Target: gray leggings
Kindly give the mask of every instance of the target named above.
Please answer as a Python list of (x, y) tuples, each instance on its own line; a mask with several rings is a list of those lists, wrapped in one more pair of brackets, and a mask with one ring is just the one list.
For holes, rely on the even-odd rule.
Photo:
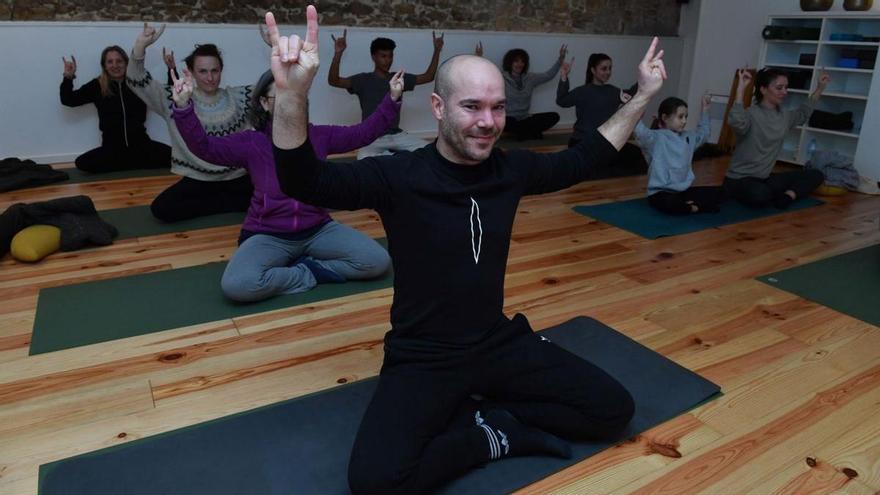
[(295, 262), (304, 256), (309, 256), (322, 266), (349, 280), (374, 278), (383, 274), (390, 265), (390, 258), (386, 250), (374, 240), (359, 231), (331, 220), (313, 235), (301, 240), (287, 240), (267, 234), (256, 234), (246, 239), (232, 257), (220, 282), (225, 296), (236, 301), (249, 302), (261, 300), (280, 294), (290, 294), (308, 291), (317, 284), (314, 275), (306, 266)]

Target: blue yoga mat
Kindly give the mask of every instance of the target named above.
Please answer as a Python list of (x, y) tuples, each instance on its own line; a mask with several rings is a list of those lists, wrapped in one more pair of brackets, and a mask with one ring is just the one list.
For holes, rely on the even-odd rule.
[(667, 215), (656, 210), (649, 205), (645, 197), (631, 200), (585, 206), (577, 206), (572, 209), (576, 212), (649, 239), (691, 233), (725, 225), (732, 224), (820, 205), (825, 203), (813, 198), (804, 198), (796, 201), (785, 210), (780, 210), (772, 207), (757, 209), (749, 208), (734, 201), (728, 201), (722, 204), (720, 213), (708, 213), (680, 216)]
[[(151, 437), (46, 464), (40, 467), (39, 493), (43, 495), (166, 494), (250, 494), (347, 494), (347, 461), (362, 416), (378, 380), (373, 378)], [(471, 472), (447, 485), (441, 492), (455, 495), (507, 493), (542, 479), (611, 446), (681, 414), (720, 394), (718, 386), (595, 320), (581, 316), (541, 333), (552, 341), (609, 372), (628, 389), (636, 401), (636, 414), (626, 432), (615, 442), (573, 444), (573, 459), (530, 457), (506, 459)]]

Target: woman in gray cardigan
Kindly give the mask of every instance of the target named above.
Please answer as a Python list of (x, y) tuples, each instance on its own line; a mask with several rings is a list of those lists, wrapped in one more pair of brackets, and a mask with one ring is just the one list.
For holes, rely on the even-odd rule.
[[(533, 114), (529, 114), (532, 92), (536, 87), (553, 79), (558, 72), (567, 52), (567, 45), (562, 44), (560, 48), (558, 58), (546, 72), (540, 73), (529, 73), (529, 55), (525, 50), (518, 48), (509, 50), (504, 56), (502, 63), (502, 73), (505, 83), (506, 99), (506, 117), (505, 132), (512, 134), (517, 141), (529, 139), (543, 139), (543, 132), (553, 127), (560, 119), (560, 115), (555, 112), (546, 112)], [(482, 42), (476, 46), (476, 55), (481, 56), (483, 51)]]
[(751, 73), (745, 69), (738, 70), (739, 81), (735, 102), (728, 115), (728, 123), (737, 137), (737, 144), (726, 173), (723, 185), (728, 195), (747, 206), (759, 208), (772, 205), (781, 209), (788, 207), (793, 201), (807, 195), (823, 183), (824, 175), (816, 169), (807, 169), (771, 174), (787, 134), (793, 128), (806, 122), (830, 79), (826, 73), (821, 75), (814, 91), (795, 109), (782, 109), (787, 94), (788, 80), (786, 73), (774, 68), (765, 68), (757, 73), (754, 89), (755, 103), (746, 110), (743, 105), (745, 87), (752, 79)]

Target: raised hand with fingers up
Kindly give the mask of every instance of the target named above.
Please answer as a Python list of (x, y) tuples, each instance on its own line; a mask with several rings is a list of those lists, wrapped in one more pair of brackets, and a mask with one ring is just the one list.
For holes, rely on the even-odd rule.
[(276, 92), (293, 92), (303, 96), (307, 94), (319, 66), (318, 39), (318, 25), (316, 9), (312, 6), (307, 7), (307, 32), (305, 40), (301, 39), (298, 35), (286, 36), (280, 36), (274, 16), (271, 12), (266, 14), (266, 22), (272, 44), (271, 65), (272, 72), (275, 80)]
[(319, 67), (318, 34), (318, 21), (317, 12), (314, 6), (310, 5), (306, 8), (307, 30), (305, 41), (296, 35), (288, 37), (280, 35), (274, 16), (270, 11), (266, 15), (266, 22), (272, 46), (270, 64), (275, 83), (276, 97), (273, 118), (273, 143), (281, 149), (292, 149), (301, 146), (308, 138), (308, 120), (307, 99), (309, 90)]
[(820, 75), (815, 89), (810, 95), (809, 99), (810, 98), (814, 103), (818, 101), (831, 79), (831, 76), (827, 72), (823, 71)]
[(163, 24), (157, 29), (151, 26), (146, 22), (144, 22), (143, 30), (138, 35), (136, 42), (142, 44), (145, 48), (149, 46), (159, 39), (164, 32), (167, 25)]
[(272, 45), (271, 40), (269, 36), (268, 30), (264, 24), (260, 23), (258, 23), (258, 29), (262, 40), (271, 48)]
[(63, 77), (69, 79), (74, 79), (76, 74), (77, 65), (75, 57), (71, 54), (71, 59), (69, 62), (66, 58), (62, 57), (63, 63)]
[(179, 78), (176, 77), (173, 71), (171, 73), (171, 78), (173, 82), (172, 91), (172, 97), (176, 107), (181, 108), (186, 107), (189, 103), (194, 87), (192, 76), (188, 69), (189, 68), (183, 68), (183, 77)]
[(142, 31), (137, 36), (133, 49), (133, 55), (137, 58), (142, 58), (145, 54), (146, 48), (158, 40), (164, 32), (166, 25), (164, 24), (157, 29), (151, 26), (145, 21)]
[(641, 62), (638, 67), (638, 92), (649, 98), (655, 95), (662, 87), (663, 81), (667, 79), (667, 74), (663, 59), (664, 52), (661, 48), (658, 51), (659, 39), (655, 37)]
[(163, 46), (162, 52), (163, 60), (167, 68), (172, 71), (176, 69), (176, 62), (173, 50), (167, 50)]
[(559, 60), (563, 62), (565, 58), (567, 53), (567, 44), (563, 44), (560, 46), (559, 55)]
[(389, 84), (389, 88), (391, 98), (395, 101), (399, 101), (404, 91), (404, 76), (405, 72), (404, 70), (400, 70), (390, 79)]
[(701, 103), (702, 104), (701, 109), (704, 114), (710, 108), (711, 104), (712, 96), (708, 92), (703, 95)]
[(737, 70), (737, 75), (739, 82), (739, 86), (743, 88), (752, 81), (753, 77), (749, 69), (745, 67)]
[(444, 39), (445, 33), (441, 33), (439, 37), (432, 30), (432, 39), (435, 52), (441, 52), (444, 46)]
[(340, 54), (346, 50), (347, 46), (347, 29), (344, 29), (342, 36), (341, 35), (338, 39), (335, 35), (331, 34), (331, 38), (334, 42), (334, 46), (335, 54)]
[(561, 81), (567, 81), (569, 75), (574, 63), (575, 58), (573, 58), (567, 62), (563, 62), (560, 68), (560, 77)]
[(738, 69), (736, 74), (738, 79), (737, 83), (738, 82), (736, 90), (735, 101), (744, 104), (745, 100), (745, 95), (746, 87), (753, 81), (753, 77), (750, 71), (747, 67), (743, 67), (745, 68)]
[(477, 45), (476, 43), (474, 54), (477, 56), (482, 57), (483, 55), (483, 46), (481, 41), (478, 41)]

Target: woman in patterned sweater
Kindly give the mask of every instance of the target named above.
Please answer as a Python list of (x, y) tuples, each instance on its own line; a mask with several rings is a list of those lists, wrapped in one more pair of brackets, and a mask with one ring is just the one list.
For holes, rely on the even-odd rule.
[[(247, 210), (254, 190), (244, 169), (215, 164), (202, 160), (189, 151), (172, 118), (172, 88), (156, 80), (145, 68), (144, 60), (146, 48), (157, 40), (164, 31), (164, 25), (157, 29), (146, 24), (136, 39), (126, 73), (129, 86), (146, 104), (148, 108), (162, 117), (168, 125), (172, 148), (172, 172), (183, 177), (179, 181), (158, 195), (151, 205), (152, 214), (162, 221), (173, 222), (218, 213)], [(249, 118), (251, 86), (220, 87), (223, 62), (219, 51), (214, 44), (198, 45), (184, 61), (197, 82), (192, 97), (196, 114), (207, 132), (214, 136), (224, 136), (250, 128)]]

